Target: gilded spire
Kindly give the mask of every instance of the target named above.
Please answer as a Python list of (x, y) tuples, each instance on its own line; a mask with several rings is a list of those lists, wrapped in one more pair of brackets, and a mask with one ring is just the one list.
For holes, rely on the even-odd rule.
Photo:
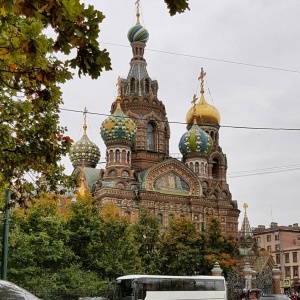
[(136, 15), (137, 21), (136, 19), (136, 24), (140, 24), (140, 14), (139, 10), (140, 6), (140, 0), (136, 0), (135, 4), (136, 6)]
[(83, 127), (84, 131), (83, 134), (86, 135), (86, 131), (87, 127), (86, 122), (86, 115), (88, 111), (87, 110), (85, 106), (83, 113), (84, 117), (84, 122)]
[(200, 82), (200, 86), (201, 90), (200, 88), (200, 92), (203, 96), (204, 92), (204, 77), (206, 76), (206, 72), (204, 72), (203, 68), (201, 68), (200, 77), (199, 75), (198, 79)]
[(246, 215), (246, 211), (248, 207), (248, 204), (246, 203), (243, 204), (244, 212)]
[(122, 77), (118, 76), (117, 82), (116, 86), (117, 84), (117, 105), (116, 109), (121, 109), (121, 78)]

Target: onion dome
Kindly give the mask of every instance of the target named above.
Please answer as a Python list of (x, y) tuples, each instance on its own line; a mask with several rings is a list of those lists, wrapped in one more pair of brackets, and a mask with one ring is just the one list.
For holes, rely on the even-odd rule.
[(201, 88), (200, 93), (201, 95), (200, 100), (195, 106), (195, 107), (190, 108), (186, 116), (186, 122), (188, 126), (193, 124), (194, 120), (194, 116), (195, 114), (197, 124), (202, 123), (207, 123), (220, 124), (220, 115), (218, 110), (213, 106), (207, 103), (204, 96), (204, 78), (206, 74), (206, 72), (205, 74), (202, 67), (199, 79), (201, 80)]
[(136, 16), (137, 18), (136, 25), (135, 25), (129, 29), (127, 36), (130, 43), (137, 42), (141, 42), (145, 43), (147, 42), (149, 38), (149, 34), (147, 30), (141, 25), (139, 19), (140, 15), (139, 10), (139, 6), (137, 2), (137, 11)]
[[(195, 108), (195, 112), (196, 120), (197, 124), (202, 123), (213, 123), (220, 124), (220, 115), (217, 109), (211, 105), (207, 103), (205, 99), (203, 94), (202, 93), (200, 100), (196, 105)], [(194, 113), (194, 109), (192, 106), (187, 113), (186, 118), (186, 123), (189, 125), (193, 124)]]
[(179, 149), (183, 156), (190, 154), (208, 154), (210, 153), (213, 146), (213, 143), (212, 139), (209, 134), (208, 134), (199, 128), (199, 127), (196, 123), (196, 118), (194, 118), (194, 123), (188, 131), (182, 135), (182, 136), (179, 143)]
[(114, 113), (106, 119), (102, 123), (100, 130), (102, 138), (106, 144), (116, 141), (120, 141), (125, 142), (130, 144), (134, 141), (136, 134), (136, 126), (133, 120), (130, 118), (122, 111), (120, 103), (121, 103), (121, 97), (118, 95), (116, 109)]
[(86, 127), (87, 129), (86, 122), (86, 110), (85, 108), (84, 114), (85, 114), (83, 127), (84, 131), (82, 138), (71, 146), (69, 155), (72, 163), (73, 167), (80, 166), (92, 167), (95, 168), (100, 158), (100, 151), (97, 145), (92, 142), (88, 137), (86, 134)]
[(147, 30), (142, 25), (138, 24), (135, 25), (129, 29), (127, 36), (130, 43), (137, 42), (141, 42), (145, 43), (147, 42), (149, 38), (149, 34)]

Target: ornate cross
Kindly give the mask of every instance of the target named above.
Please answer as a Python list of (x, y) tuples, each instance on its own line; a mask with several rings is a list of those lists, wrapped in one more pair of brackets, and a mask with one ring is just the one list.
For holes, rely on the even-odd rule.
[(245, 203), (244, 202), (243, 207), (245, 211), (245, 214), (248, 207), (247, 203)]
[(139, 7), (140, 9), (140, 0), (136, 0), (135, 4), (136, 6), (136, 10), (137, 24), (140, 24), (139, 18), (140, 16)]
[(200, 93), (203, 94), (204, 94), (204, 77), (206, 76), (206, 72), (203, 71), (203, 68), (201, 68), (200, 77), (199, 75), (198, 79), (200, 82), (200, 88), (201, 86)]
[(86, 131), (87, 127), (86, 122), (86, 115), (88, 111), (86, 107), (85, 107), (83, 112), (84, 118), (84, 123), (83, 127), (84, 131), (84, 135), (86, 135)]

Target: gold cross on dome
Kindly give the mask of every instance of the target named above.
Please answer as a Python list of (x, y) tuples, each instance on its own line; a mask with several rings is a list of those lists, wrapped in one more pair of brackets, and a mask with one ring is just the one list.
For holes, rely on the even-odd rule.
[(204, 72), (203, 68), (201, 68), (200, 77), (199, 75), (198, 79), (200, 82), (200, 88), (201, 86), (200, 93), (203, 94), (204, 94), (204, 77), (206, 76), (206, 72)]
[(83, 127), (84, 131), (84, 135), (86, 135), (86, 131), (87, 127), (86, 122), (86, 115), (88, 111), (86, 107), (85, 107), (83, 112), (84, 118), (84, 123)]
[(193, 95), (193, 101), (192, 99), (191, 104), (192, 102), (194, 109), (196, 105), (196, 101), (199, 99), (196, 97), (196, 94)]
[(137, 22), (135, 23), (140, 24), (139, 18), (140, 16), (139, 7), (140, 9), (140, 0), (136, 0), (135, 4), (136, 6), (136, 12)]
[(248, 207), (247, 203), (245, 203), (244, 202), (243, 207), (245, 211), (245, 214)]

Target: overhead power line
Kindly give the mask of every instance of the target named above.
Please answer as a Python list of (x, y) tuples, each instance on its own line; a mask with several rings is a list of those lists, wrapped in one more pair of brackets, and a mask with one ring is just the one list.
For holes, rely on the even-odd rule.
[(269, 174), (279, 173), (292, 171), (296, 171), (300, 170), (300, 165), (299, 164), (295, 165), (291, 165), (274, 167), (273, 167), (261, 169), (258, 169), (242, 171), (232, 172), (227, 174), (228, 176), (226, 177), (230, 178), (234, 178), (250, 176), (255, 176)]
[[(239, 129), (258, 130), (262, 130), (281, 131), (300, 131), (300, 128), (292, 128), (272, 127), (260, 127), (242, 126), (222, 125), (220, 125), (220, 127), (227, 128)], [(83, 111), (79, 110), (64, 108), (60, 107), (61, 112), (62, 111), (65, 111), (79, 113), (83, 114)], [(162, 120), (161, 122), (163, 122), (171, 124), (176, 124), (187, 125), (187, 123), (178, 121), (166, 121)], [(103, 116), (108, 117), (112, 115), (108, 114), (93, 112), (88, 111), (87, 114)], [(126, 118), (130, 118), (128, 117), (123, 117)]]
[[(300, 70), (296, 70), (284, 68), (268, 66), (263, 65), (253, 64), (241, 62), (227, 60), (214, 58), (200, 56), (187, 54), (159, 50), (147, 48), (147, 51), (155, 52), (160, 53), (185, 57), (199, 59), (214, 61), (224, 63), (233, 64), (251, 67), (267, 69), (278, 71), (281, 71), (300, 74)], [(101, 42), (103, 44), (115, 46), (120, 47), (124, 47), (128, 48), (131, 46), (118, 44), (113, 43)]]

